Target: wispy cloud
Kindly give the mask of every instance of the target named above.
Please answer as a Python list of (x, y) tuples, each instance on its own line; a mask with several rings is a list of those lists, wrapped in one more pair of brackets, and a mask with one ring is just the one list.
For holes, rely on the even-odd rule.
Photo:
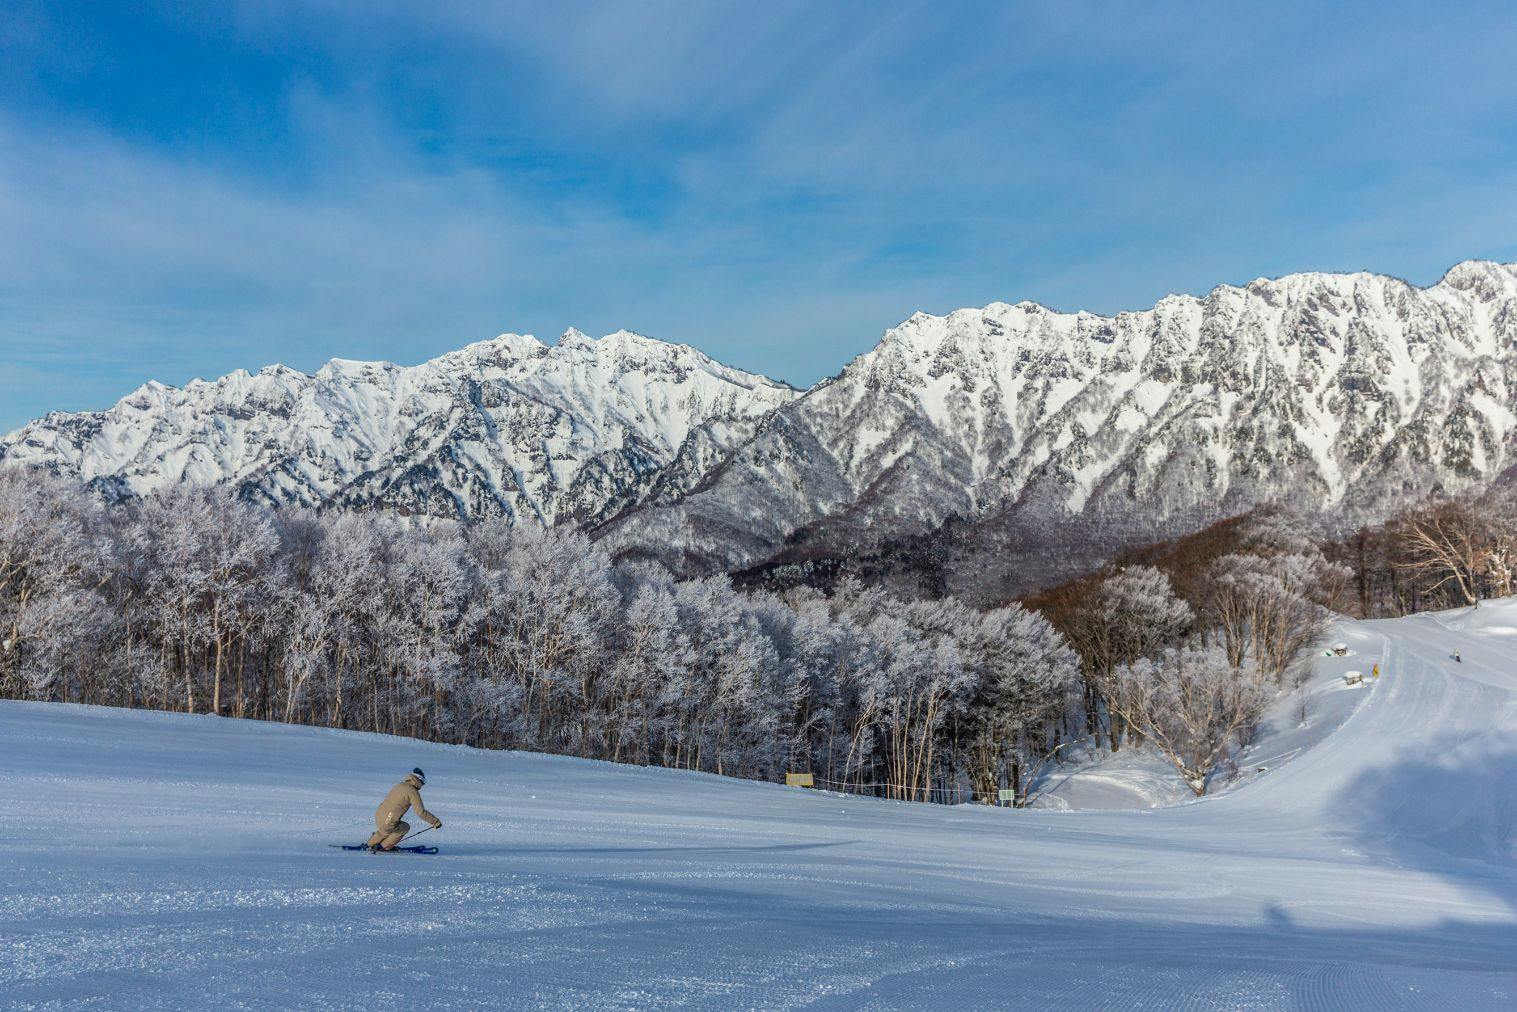
[(832, 371), (911, 311), (1023, 298), (1106, 311), (1148, 304), (1162, 294), (1294, 269), (1371, 267), (1426, 281), (1463, 256), (1516, 257), (1517, 94), (1509, 65), (1517, 19), (1505, 6), (1223, 9), (1205, 5), (675, 4), (241, 4), (167, 13), (96, 4), (69, 10), (22, 0), (0, 28), (0, 372), (0, 429), (49, 409), (105, 404), (150, 376), (172, 381), (280, 360), (309, 369), (333, 355), (413, 361), (506, 328), (550, 337), (569, 325), (602, 331), (624, 326), (697, 345), (724, 359), (805, 383)]

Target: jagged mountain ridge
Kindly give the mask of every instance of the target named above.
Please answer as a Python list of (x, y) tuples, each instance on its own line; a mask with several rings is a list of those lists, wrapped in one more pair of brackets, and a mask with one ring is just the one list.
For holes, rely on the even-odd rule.
[(1517, 266), (1470, 260), (1425, 289), (1385, 275), (1304, 273), (1162, 300), (1152, 309), (1118, 314), (1061, 313), (1027, 302), (911, 317), (835, 376), (804, 392), (718, 364), (697, 351), (620, 331), (596, 342), (572, 330), (555, 346), (508, 334), (412, 367), (335, 361), (311, 376), (278, 367), (178, 389), (150, 383), (105, 412), (50, 415), (0, 440), (0, 463), (34, 463), (76, 474), (119, 494), (137, 494), (177, 482), (230, 484), (255, 501), (392, 509), (411, 514), (578, 523), (706, 573), (865, 558), (888, 570), (897, 555), (931, 554), (947, 590), (974, 591), (987, 582), (1004, 592), (1068, 574), (1130, 544), (1185, 532), (1268, 500), (1339, 520), (1375, 518), (1412, 498), (1489, 483), (1517, 462)]
[(261, 502), (383, 509), (430, 517), (504, 517), (512, 521), (594, 523), (638, 503), (658, 477), (677, 491), (682, 487), (669, 465), (681, 460), (700, 468), (747, 437), (757, 419), (799, 393), (785, 384), (723, 365), (696, 350), (621, 331), (596, 340), (572, 329), (551, 347), (530, 336), (504, 334), (414, 366), (334, 360), (310, 375), (280, 366), (172, 387), (150, 382), (106, 411), (49, 415), (0, 440), (0, 462), (39, 464), (79, 476), (117, 495), (141, 495), (176, 483), (233, 485), (246, 498)]
[(1413, 498), (1488, 483), (1517, 460), (1517, 266), (1474, 261), (1459, 264), (1428, 289), (1375, 274), (1299, 274), (1162, 300), (1151, 310), (1118, 314), (1058, 313), (1028, 302), (910, 318), (835, 378), (777, 410), (721, 468), (678, 502), (623, 518), (623, 536), (679, 546), (695, 569), (795, 566), (890, 554), (891, 546), (920, 550), (922, 533), (940, 531), (948, 591), (1013, 593), (1097, 563), (1117, 548), (1182, 533), (1269, 500), (1342, 521), (1376, 518)]

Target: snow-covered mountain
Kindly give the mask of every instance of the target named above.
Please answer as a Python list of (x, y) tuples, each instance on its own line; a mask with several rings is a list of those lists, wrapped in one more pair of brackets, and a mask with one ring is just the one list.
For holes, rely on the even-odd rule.
[[(681, 531), (691, 556), (710, 569), (855, 558), (936, 530), (952, 518), (935, 561), (981, 581), (996, 569), (1039, 559), (1045, 572), (1098, 562), (1115, 547), (1178, 533), (1266, 501), (1282, 501), (1328, 517), (1363, 519), (1387, 512), (1414, 497), (1486, 483), (1517, 459), (1517, 265), (1466, 261), (1428, 289), (1381, 275), (1309, 273), (1216, 288), (1204, 297), (1169, 296), (1150, 310), (1109, 316), (1058, 313), (1028, 302), (912, 317), (832, 379), (765, 418), (759, 433), (696, 490), (671, 506), (639, 512), (621, 525), (635, 538), (642, 527), (664, 543)], [(1002, 574), (1006, 588), (1040, 583), (1036, 574)]]
[(697, 350), (621, 331), (595, 341), (572, 329), (551, 347), (530, 336), (506, 334), (412, 367), (334, 359), (311, 376), (279, 365), (176, 388), (150, 382), (106, 411), (49, 415), (0, 440), (0, 462), (42, 464), (76, 475), (121, 494), (142, 494), (177, 483), (233, 485), (255, 501), (394, 509), (411, 515), (526, 518), (548, 525), (568, 518), (591, 523), (639, 501), (659, 478), (667, 495), (681, 490), (711, 463), (749, 435), (756, 420), (798, 393), (784, 384), (719, 364)]
[(571, 520), (680, 559), (687, 571), (781, 570), (862, 560), (876, 569), (930, 569), (940, 589), (1012, 592), (1105, 560), (1115, 548), (1182, 533), (1265, 501), (1281, 501), (1334, 521), (1370, 520), (1431, 492), (1481, 486), (1517, 465), (1517, 265), (1463, 262), (1426, 289), (1384, 275), (1304, 273), (1162, 300), (1153, 309), (1110, 316), (1056, 312), (1029, 302), (911, 317), (833, 378), (806, 392), (716, 363), (697, 351), (622, 332), (594, 341), (572, 330), (554, 346), (508, 334), (413, 367), (334, 361), (312, 376), (277, 367), (178, 389), (150, 383), (105, 412), (50, 415), (0, 440), (0, 462), (42, 463), (128, 494), (179, 482), (232, 484), (252, 499), (394, 509), (413, 514)]

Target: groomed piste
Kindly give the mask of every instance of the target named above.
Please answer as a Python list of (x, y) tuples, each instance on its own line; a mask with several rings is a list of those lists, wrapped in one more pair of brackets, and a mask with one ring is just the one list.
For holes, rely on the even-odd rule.
[[(47, 704), (0, 703), (0, 756), (6, 811), (0, 893), (0, 1003), (8, 1007), (645, 1008), (1511, 1008), (1517, 1005), (1517, 600), (1462, 611), (1342, 625), (1334, 634), (1360, 656), (1380, 658), (1381, 679), (1353, 689), (1326, 663), (1318, 676), (1319, 719), (1342, 712), (1336, 728), (1213, 797), (1160, 809), (1014, 811), (873, 801), (701, 775), (273, 724)], [(400, 774), (419, 764), (427, 769), (426, 804), (445, 819), (437, 855), (380, 857), (331, 848), (367, 837), (375, 803)], [(1360, 692), (1357, 708), (1333, 710), (1327, 693)]]

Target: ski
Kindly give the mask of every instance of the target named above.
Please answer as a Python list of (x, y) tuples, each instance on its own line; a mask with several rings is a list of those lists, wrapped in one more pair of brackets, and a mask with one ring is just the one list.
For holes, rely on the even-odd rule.
[[(376, 851), (372, 853), (400, 853), (435, 854), (439, 852), (439, 848), (432, 846), (419, 846), (397, 847), (389, 851)], [(369, 851), (369, 847), (365, 845), (348, 845), (330, 844), (331, 847), (348, 851)]]

